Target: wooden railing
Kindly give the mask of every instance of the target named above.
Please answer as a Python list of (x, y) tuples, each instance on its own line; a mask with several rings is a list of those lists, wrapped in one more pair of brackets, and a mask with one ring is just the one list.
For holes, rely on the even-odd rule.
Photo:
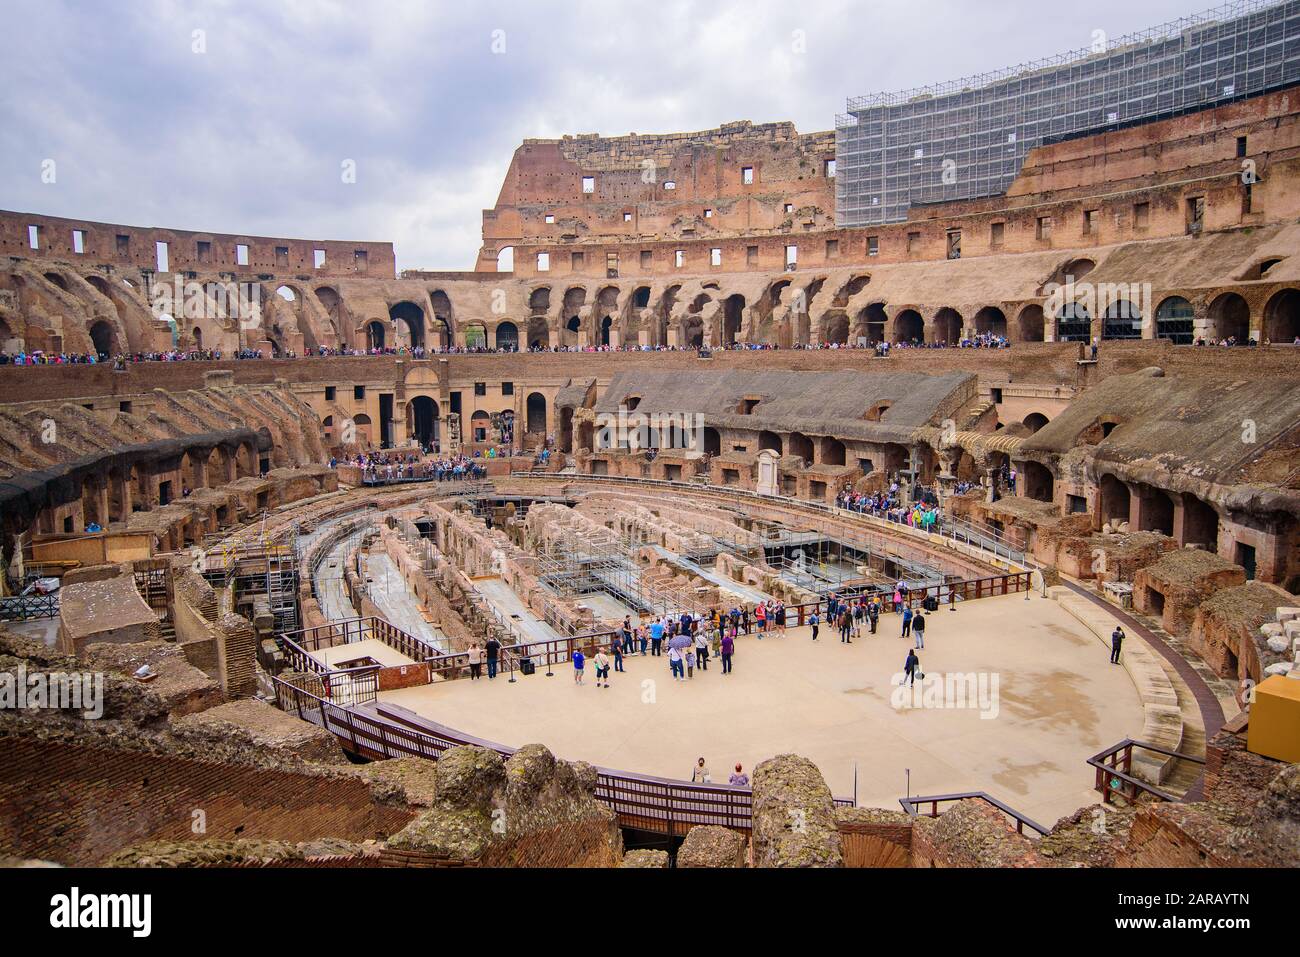
[[(279, 636), (289, 653), (299, 652), (308, 655), (319, 650), (372, 639), (380, 641), (417, 663), (438, 657), (441, 653), (436, 647), (398, 628), (385, 619), (375, 616), (342, 619), (323, 625), (283, 633)], [(325, 671), (331, 670), (312, 657), (319, 667), (301, 667), (295, 662), (296, 670)]]
[(1102, 795), (1103, 803), (1111, 804), (1113, 794), (1118, 793), (1131, 803), (1135, 801), (1139, 792), (1144, 792), (1166, 802), (1178, 802), (1179, 797), (1163, 790), (1137, 777), (1132, 774), (1133, 750), (1137, 748), (1203, 765), (1206, 759), (1192, 755), (1174, 751), (1158, 745), (1132, 739), (1126, 739), (1088, 759), (1087, 763), (1095, 769), (1095, 789)]
[(950, 794), (908, 797), (900, 800), (900, 804), (907, 813), (913, 817), (920, 816), (919, 806), (930, 805), (929, 817), (935, 817), (939, 815), (938, 805), (969, 799), (983, 800), (1008, 816), (1015, 822), (1017, 833), (1024, 834), (1026, 826), (1040, 835), (1049, 834), (1049, 829), (1027, 817), (986, 792), (963, 792)]
[[(348, 619), (280, 635), (294, 670), (323, 674), (331, 670), (311, 654), (317, 650), (372, 638), (382, 641), (415, 662), (429, 664), (431, 680), (452, 680), (469, 675), (468, 655), (464, 652), (445, 653), (394, 626), (383, 618), (372, 617)], [(568, 664), (577, 649), (589, 657), (600, 647), (609, 648), (614, 641), (621, 641), (621, 633), (614, 628), (579, 635), (523, 642), (502, 647), (499, 658), (500, 671), (512, 677), (525, 657), (538, 667)], [(913, 607), (931, 596), (944, 605), (952, 597), (964, 601), (1029, 591), (1031, 584), (1031, 572), (1014, 572), (996, 576), (917, 588), (909, 592), (907, 604)], [(812, 613), (824, 616), (828, 598), (786, 607), (787, 626), (805, 626)], [(878, 594), (892, 600), (893, 586), (858, 585), (840, 591), (841, 598), (853, 599)], [(746, 635), (757, 634), (757, 626), (751, 615), (751, 629)], [(823, 627), (830, 627), (823, 617)]]
[[(449, 748), (466, 745), (486, 747), (508, 758), (516, 749), (474, 737), (436, 723), (396, 705), (374, 702), (363, 708), (339, 705), (322, 697), (329, 680), (323, 675), (300, 675), (289, 679), (273, 678), (279, 708), (334, 733), (346, 750), (366, 758), (422, 757), (435, 760)], [(752, 826), (752, 789), (730, 785), (700, 784), (598, 767), (595, 797), (616, 812), (621, 826), (680, 836), (697, 824), (714, 824), (747, 832)], [(853, 806), (852, 799), (835, 798), (836, 806)]]

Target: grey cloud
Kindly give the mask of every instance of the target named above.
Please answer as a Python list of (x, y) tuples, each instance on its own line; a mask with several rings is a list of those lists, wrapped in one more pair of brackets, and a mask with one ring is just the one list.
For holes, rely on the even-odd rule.
[[(1142, 5), (1102, 0), (1086, 13), (1063, 16), (1028, 0), (899, 4), (842, 0), (719, 2), (380, 2), (99, 2), (3, 0), (0, 10), (12, 33), (0, 129), (0, 207), (94, 220), (254, 234), (396, 241), (400, 266), (470, 269), (476, 252), (480, 209), (492, 206), (513, 151), (522, 139), (593, 131), (611, 135), (703, 129), (734, 119), (793, 120), (802, 131), (830, 129), (847, 96), (934, 82), (1086, 46), (1095, 28), (1119, 35), (1195, 10), (1167, 0)], [(58, 162), (58, 183), (41, 184), (40, 163), (48, 157)], [(356, 160), (358, 183), (341, 183), (340, 162)], [(193, 30), (206, 30), (207, 53), (191, 52)], [(493, 30), (504, 31), (506, 53), (491, 52)], [(807, 52), (794, 51), (795, 31), (801, 31)]]

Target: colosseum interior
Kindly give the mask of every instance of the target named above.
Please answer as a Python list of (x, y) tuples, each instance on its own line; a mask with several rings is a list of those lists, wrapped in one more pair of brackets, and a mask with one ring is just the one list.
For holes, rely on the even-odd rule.
[[(468, 272), (399, 271), (394, 243), (217, 234), (0, 212), (0, 730), (0, 860), (77, 867), (714, 867), (971, 868), (1296, 867), (1300, 858), (1300, 81), (1282, 70), (1260, 91), (1033, 146), (1005, 191), (913, 205), (903, 221), (845, 225), (844, 132), (740, 121), (693, 133), (527, 139), (516, 149)], [(1276, 9), (1300, 36), (1300, 3)]]

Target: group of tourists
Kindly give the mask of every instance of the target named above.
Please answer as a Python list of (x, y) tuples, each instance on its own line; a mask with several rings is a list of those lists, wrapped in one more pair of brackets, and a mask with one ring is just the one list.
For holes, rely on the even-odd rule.
[(847, 510), (869, 515), (899, 524), (904, 524), (928, 532), (937, 530), (940, 523), (940, 509), (935, 502), (918, 501), (905, 505), (900, 500), (897, 483), (892, 483), (889, 490), (876, 493), (855, 492), (850, 485), (846, 485), (836, 497), (836, 506)]
[[(422, 480), (450, 481), (484, 478), (487, 470), (470, 456), (443, 457), (422, 455), (411, 452), (370, 451), (360, 453), (345, 462), (361, 469), (363, 482), (370, 484)], [(330, 458), (330, 467), (335, 468), (338, 464), (337, 458)]]
[[(705, 758), (701, 755), (692, 769), (691, 782), (697, 784), (709, 784), (713, 783), (710, 769), (707, 765)], [(729, 785), (744, 787), (748, 786), (751, 778), (744, 772), (742, 763), (736, 763), (728, 779)]]

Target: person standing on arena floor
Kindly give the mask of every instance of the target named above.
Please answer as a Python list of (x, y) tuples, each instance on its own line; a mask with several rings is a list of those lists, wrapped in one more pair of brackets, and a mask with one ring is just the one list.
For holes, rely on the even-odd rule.
[(901, 636), (905, 638), (910, 636), (910, 632), (913, 615), (910, 605), (903, 608), (902, 619), (902, 629)]
[(701, 627), (696, 630), (694, 637), (694, 648), (696, 660), (701, 670), (703, 671), (707, 670), (707, 664), (709, 656), (708, 636), (704, 628)]
[(596, 687), (602, 687), (602, 680), (605, 688), (609, 688), (610, 660), (603, 647), (598, 649), (594, 659), (596, 679)]
[(679, 649), (670, 645), (668, 655), (672, 677), (676, 680), (684, 681), (685, 677), (683, 657)]
[(623, 666), (624, 658), (623, 646), (619, 640), (616, 639), (610, 643), (613, 654), (614, 666), (614, 670), (621, 673), (625, 671)]
[(904, 672), (905, 676), (905, 682), (914, 685), (916, 676), (920, 669), (920, 663), (914, 649), (910, 649), (906, 659)]
[(579, 685), (583, 684), (585, 661), (585, 657), (581, 649), (575, 647), (572, 657), (575, 684)]
[(499, 655), (501, 646), (499, 641), (494, 637), (490, 637), (487, 642), (485, 648), (489, 679), (494, 679), (497, 673), (499, 661)]
[(759, 602), (756, 607), (755, 612), (755, 620), (759, 638), (762, 638), (767, 626), (767, 611), (765, 602)]
[(470, 646), (467, 652), (471, 680), (478, 680), (481, 676), (481, 672), (483, 655), (483, 651), (475, 641)]
[(633, 632), (630, 620), (630, 616), (625, 616), (621, 629), (622, 649), (624, 654), (631, 654), (633, 651)]
[(662, 643), (664, 636), (664, 624), (658, 619), (654, 619), (649, 626), (649, 632), (651, 643), (651, 656), (662, 656)]
[(878, 622), (881, 610), (880, 600), (878, 596), (873, 596), (870, 603), (867, 611), (870, 624), (870, 634), (876, 634)]
[(734, 639), (729, 633), (724, 633), (721, 639), (722, 672), (724, 675), (732, 673), (732, 660), (734, 652)]
[(924, 648), (924, 639), (926, 624), (926, 618), (923, 612), (918, 611), (913, 618), (912, 623), (912, 633), (915, 639), (915, 648), (920, 649)]
[(819, 626), (820, 622), (815, 607), (809, 618), (809, 624), (811, 628), (811, 634), (813, 642), (817, 640), (819, 632)]
[(643, 624), (637, 626), (636, 630), (639, 643), (639, 654), (643, 656), (647, 655), (648, 639), (648, 634), (647, 627)]

